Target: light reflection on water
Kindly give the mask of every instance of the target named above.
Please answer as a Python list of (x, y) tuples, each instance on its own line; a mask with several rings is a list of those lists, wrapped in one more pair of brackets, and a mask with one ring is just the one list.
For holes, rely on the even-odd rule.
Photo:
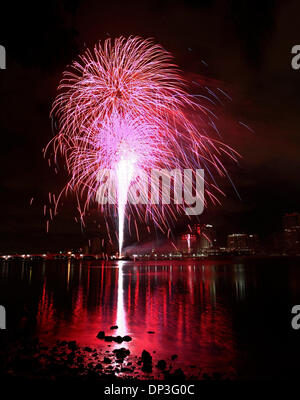
[(124, 273), (123, 268), (124, 262), (119, 260), (118, 265), (118, 281), (117, 294), (118, 292), (117, 299), (117, 311), (116, 324), (118, 327), (117, 334), (121, 336), (125, 336), (127, 334), (126, 317), (126, 313), (124, 305), (124, 282), (123, 275)]
[[(10, 312), (10, 323), (17, 332), (27, 319), (27, 328), (48, 344), (54, 344), (56, 340), (76, 340), (80, 345), (105, 347), (109, 344), (96, 338), (98, 331), (103, 330), (109, 335), (131, 335), (133, 340), (122, 345), (110, 343), (111, 348), (124, 346), (139, 356), (143, 349), (150, 351), (158, 359), (168, 357), (176, 353), (180, 362), (187, 365), (193, 364), (206, 368), (244, 371), (246, 363), (263, 362), (261, 348), (269, 355), (272, 345), (276, 342), (288, 339), (286, 315), (281, 316), (282, 326), (275, 331), (270, 328), (274, 317), (274, 310), (264, 309), (270, 304), (277, 304), (288, 313), (290, 301), (297, 303), (294, 277), (299, 277), (298, 268), (279, 264), (275, 269), (272, 265), (236, 263), (229, 261), (169, 261), (137, 263), (122, 261), (109, 263), (92, 261), (78, 262), (69, 260), (26, 264), (22, 263), (0, 264), (0, 304), (6, 304)], [(118, 325), (118, 330), (110, 330), (111, 325)], [(292, 350), (284, 346), (283, 353)], [(288, 290), (291, 281), (293, 290)]]

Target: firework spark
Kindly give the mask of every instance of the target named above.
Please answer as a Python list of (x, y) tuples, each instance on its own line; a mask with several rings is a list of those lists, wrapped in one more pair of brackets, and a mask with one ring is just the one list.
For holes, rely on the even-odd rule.
[[(58, 89), (59, 93), (53, 105), (51, 115), (55, 118), (58, 129), (58, 133), (50, 143), (54, 145), (55, 161), (59, 152), (63, 155), (70, 179), (64, 191), (72, 190), (76, 192), (80, 207), (80, 213), (82, 218), (91, 203), (95, 201), (105, 194), (99, 192), (99, 182), (103, 177), (103, 171), (108, 169), (115, 172), (115, 184), (117, 195), (119, 254), (122, 253), (127, 196), (129, 187), (141, 171), (147, 172), (158, 168), (183, 169), (194, 167), (206, 169), (212, 177), (211, 182), (206, 179), (206, 193), (213, 202), (218, 198), (212, 193), (219, 190), (214, 182), (213, 171), (222, 176), (228, 175), (221, 161), (222, 154), (236, 160), (238, 154), (223, 143), (208, 136), (205, 128), (211, 125), (213, 114), (194, 96), (188, 94), (186, 84), (177, 66), (173, 63), (171, 54), (149, 39), (145, 40), (137, 37), (126, 38), (121, 37), (114, 40), (108, 39), (102, 44), (97, 44), (92, 51), (88, 50), (64, 72), (63, 77)], [(145, 207), (146, 213), (150, 215), (155, 223), (169, 230), (166, 220), (167, 215), (174, 215), (170, 208), (163, 210), (157, 206)], [(143, 181), (139, 183), (139, 190), (143, 191), (147, 185)]]

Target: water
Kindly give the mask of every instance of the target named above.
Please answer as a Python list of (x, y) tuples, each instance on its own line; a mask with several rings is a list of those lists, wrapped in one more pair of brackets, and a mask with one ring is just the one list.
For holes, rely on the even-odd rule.
[[(226, 372), (227, 376), (240, 378), (289, 376), (298, 370), (297, 363), (300, 358), (300, 331), (294, 331), (291, 326), (291, 309), (294, 304), (300, 304), (300, 266), (296, 260), (240, 260), (171, 261), (143, 262), (118, 261), (109, 263), (95, 261), (53, 261), (24, 263), (20, 262), (0, 264), (0, 304), (5, 305), (7, 310), (7, 327), (17, 337), (26, 331), (28, 335), (37, 336), (48, 345), (54, 345), (57, 340), (76, 340), (80, 345), (104, 348), (108, 344), (95, 338), (99, 330), (103, 330), (110, 335), (130, 335), (134, 340), (121, 345), (129, 348), (132, 354), (140, 355), (144, 348), (154, 355), (154, 360), (169, 358), (174, 354), (178, 354), (177, 365), (187, 370), (195, 365), (206, 371), (217, 371)], [(117, 330), (110, 330), (111, 325), (119, 325)], [(111, 349), (122, 347), (113, 343)]]

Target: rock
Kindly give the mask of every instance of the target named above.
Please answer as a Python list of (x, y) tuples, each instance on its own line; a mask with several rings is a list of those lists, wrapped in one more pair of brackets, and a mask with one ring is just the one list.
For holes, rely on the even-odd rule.
[(128, 342), (132, 340), (132, 338), (128, 336), (120, 337), (122, 336), (105, 336), (104, 339), (106, 342), (111, 342), (113, 341), (120, 344), (121, 343), (124, 341), (127, 341)]
[(68, 348), (71, 350), (75, 350), (77, 349), (77, 345), (75, 339), (74, 341), (70, 341), (68, 344)]
[(73, 362), (75, 357), (75, 353), (73, 352), (72, 351), (69, 355), (68, 353), (67, 360), (70, 364), (71, 363)]
[(174, 360), (178, 358), (178, 355), (175, 354), (171, 356), (171, 359)]
[(111, 363), (111, 359), (107, 358), (109, 357), (104, 357), (103, 363), (104, 362), (106, 364), (110, 364)]
[(152, 372), (152, 357), (149, 352), (148, 352), (145, 350), (143, 350), (141, 359), (143, 364), (142, 367), (142, 371), (145, 372)]
[(117, 336), (113, 338), (114, 342), (118, 343), (122, 343), (124, 339), (120, 336)]
[(99, 339), (104, 339), (105, 337), (105, 332), (103, 331), (99, 331), (96, 337)]
[(121, 370), (121, 372), (133, 372), (132, 369), (126, 367), (122, 367)]
[(142, 367), (142, 371), (145, 372), (149, 373), (152, 372), (152, 364), (150, 364), (144, 363)]
[(164, 360), (159, 360), (156, 366), (158, 369), (163, 370), (166, 368), (166, 361)]
[(222, 374), (218, 372), (214, 372), (213, 375), (212, 373), (213, 379), (218, 380), (220, 380), (222, 378)]
[(152, 357), (148, 351), (144, 350), (143, 350), (141, 358), (143, 363), (152, 363)]
[(117, 349), (113, 350), (114, 355), (115, 354), (117, 359), (121, 359), (122, 360), (130, 354), (130, 351), (129, 350), (124, 348), (119, 348), (121, 349)]
[(116, 325), (114, 325), (109, 328), (112, 330), (118, 329), (118, 326)]
[(95, 367), (97, 369), (103, 369), (102, 364), (98, 363)]
[(148, 334), (155, 334), (155, 332), (153, 331), (147, 331)]
[(170, 381), (174, 381), (185, 380), (186, 378), (184, 372), (179, 368), (174, 371), (174, 373), (170, 373), (170, 371), (166, 370), (163, 371), (164, 377), (166, 380)]
[(173, 375), (174, 377), (178, 377), (179, 379), (183, 380), (185, 379), (185, 375), (181, 368), (175, 370)]
[(86, 347), (85, 346), (84, 351), (88, 352), (92, 352), (93, 351), (90, 347)]

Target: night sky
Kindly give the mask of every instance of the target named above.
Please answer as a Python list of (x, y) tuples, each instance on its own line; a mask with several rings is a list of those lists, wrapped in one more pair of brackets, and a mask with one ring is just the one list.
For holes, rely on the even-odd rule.
[[(0, 252), (58, 250), (62, 248), (83, 246), (89, 237), (98, 233), (89, 222), (85, 231), (74, 220), (76, 205), (71, 195), (65, 200), (58, 217), (50, 227), (50, 233), (46, 234), (43, 206), (47, 201), (49, 191), (58, 194), (68, 179), (63, 170), (57, 176), (43, 157), (42, 150), (53, 136), (49, 115), (63, 69), (80, 53), (100, 40), (112, 37), (135, 35), (154, 38), (175, 56), (175, 61), (187, 76), (200, 76), (212, 90), (218, 87), (223, 88), (233, 98), (222, 106), (222, 139), (243, 155), (239, 165), (229, 165), (229, 171), (241, 198), (237, 196), (229, 182), (223, 181), (223, 188), (227, 196), (219, 207), (208, 207), (199, 220), (216, 224), (222, 241), (227, 233), (240, 232), (258, 233), (264, 239), (281, 229), (281, 217), (285, 212), (299, 211), (300, 125), (300, 72), (291, 68), (291, 48), (300, 42), (299, 14), (300, 6), (298, 1), (248, 1), (236, 0), (160, 1), (128, 2), (111, 0), (106, 2), (98, 1), (59, 1), (39, 2), (10, 2), (9, 9), (1, 9), (0, 44), (5, 46), (7, 54), (7, 70), (0, 70), (1, 182)], [(92, 220), (100, 218), (94, 213)], [(251, 128), (247, 129), (239, 121)], [(32, 196), (35, 200), (29, 205)]]

